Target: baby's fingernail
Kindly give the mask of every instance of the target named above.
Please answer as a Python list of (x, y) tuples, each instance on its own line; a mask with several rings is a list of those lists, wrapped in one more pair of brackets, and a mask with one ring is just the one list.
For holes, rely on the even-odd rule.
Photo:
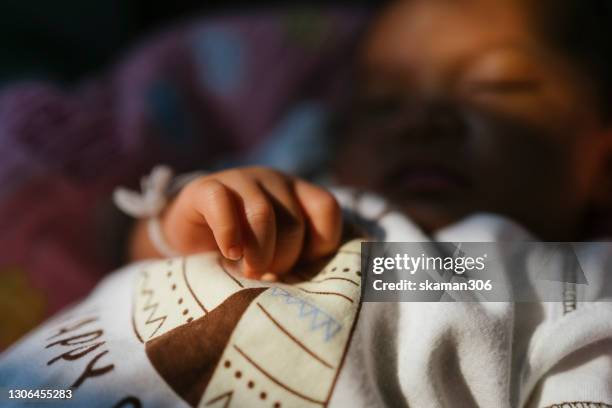
[(242, 251), (240, 247), (238, 246), (233, 246), (228, 249), (227, 253), (228, 259), (232, 260), (233, 261), (237, 261), (241, 259), (242, 257)]
[(261, 277), (260, 279), (263, 281), (270, 282), (277, 282), (278, 280), (278, 276), (272, 273), (264, 273)]

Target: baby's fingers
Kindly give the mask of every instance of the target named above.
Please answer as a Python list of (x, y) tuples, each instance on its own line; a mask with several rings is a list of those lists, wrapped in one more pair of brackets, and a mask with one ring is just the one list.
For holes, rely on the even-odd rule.
[(219, 181), (212, 179), (204, 179), (192, 187), (193, 201), (193, 208), (196, 213), (192, 221), (196, 223), (202, 223), (200, 216), (210, 229), (213, 235), (218, 248), (225, 258), (232, 260), (237, 260), (242, 257), (243, 249), (241, 229), (241, 221), (239, 217), (235, 193)]
[(293, 265), (297, 262), (302, 252), (305, 233), (304, 218), (301, 207), (293, 190), (293, 182), (285, 177), (273, 173), (262, 179), (261, 186), (267, 194), (269, 200), (274, 208), (276, 224), (276, 246), (274, 252), (274, 257), (268, 271), (274, 274), (282, 274), (288, 272)]
[(243, 228), (242, 232), (243, 248), (242, 271), (249, 278), (259, 277), (269, 269), (273, 258), (276, 241), (276, 222), (274, 208), (267, 196), (255, 180), (245, 176), (238, 176), (228, 183), (240, 198), (239, 202)]
[(307, 238), (302, 256), (307, 259), (314, 259), (328, 255), (334, 251), (339, 245), (342, 232), (342, 219), (341, 210), (338, 203), (332, 194), (328, 191), (313, 184), (300, 180), (296, 180), (295, 185), (295, 193), (299, 201), (306, 219), (307, 231)]

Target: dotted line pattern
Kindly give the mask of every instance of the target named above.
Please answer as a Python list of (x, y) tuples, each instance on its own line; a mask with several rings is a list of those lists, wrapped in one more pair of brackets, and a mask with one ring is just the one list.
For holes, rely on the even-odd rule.
[[(190, 309), (186, 308), (182, 310), (182, 315), (186, 317), (186, 321), (187, 323), (191, 323), (194, 319), (193, 317), (189, 316), (189, 310)], [(169, 281), (171, 281), (173, 276), (173, 272), (172, 270), (168, 270), (166, 274), (167, 277)], [(183, 297), (179, 297), (177, 301), (177, 305), (182, 305), (184, 301)], [(171, 288), (172, 292), (176, 291), (177, 287), (176, 283), (172, 283)]]
[[(256, 383), (252, 380), (248, 380), (246, 383), (246, 387), (254, 391)], [(268, 394), (264, 391), (259, 391), (259, 399), (264, 400), (268, 399)], [(239, 370), (234, 370), (234, 376), (236, 379), (240, 379), (243, 377), (243, 373)], [(230, 360), (225, 360), (224, 367), (229, 370), (232, 365)], [(281, 404), (279, 401), (275, 401), (272, 406), (274, 408), (281, 408)]]
[[(336, 267), (332, 267), (330, 271), (326, 270), (324, 270), (321, 274), (321, 275), (325, 275), (332, 272), (335, 272), (339, 269)], [(346, 267), (342, 269), (343, 274), (344, 273), (348, 273), (351, 271), (350, 268)], [(356, 276), (361, 277), (361, 271), (359, 270), (357, 270), (354, 272)]]

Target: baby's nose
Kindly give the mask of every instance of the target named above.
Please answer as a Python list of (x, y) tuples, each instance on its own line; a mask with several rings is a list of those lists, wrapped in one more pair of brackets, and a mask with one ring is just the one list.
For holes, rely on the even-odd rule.
[(445, 140), (457, 142), (465, 138), (468, 128), (466, 119), (460, 107), (455, 106), (450, 103), (432, 102), (425, 102), (407, 106), (402, 114), (403, 130), (404, 135), (412, 139), (425, 139), (429, 141), (435, 140), (440, 141)]

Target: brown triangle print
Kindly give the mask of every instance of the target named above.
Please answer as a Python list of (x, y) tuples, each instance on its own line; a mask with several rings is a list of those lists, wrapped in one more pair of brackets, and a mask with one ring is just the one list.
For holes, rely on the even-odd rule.
[(197, 406), (212, 376), (233, 331), (245, 311), (254, 299), (262, 293), (267, 288), (252, 288), (241, 290), (233, 294), (217, 307), (204, 316), (189, 323), (178, 327), (146, 343), (146, 352), (152, 364), (158, 373), (179, 396), (192, 406)]

